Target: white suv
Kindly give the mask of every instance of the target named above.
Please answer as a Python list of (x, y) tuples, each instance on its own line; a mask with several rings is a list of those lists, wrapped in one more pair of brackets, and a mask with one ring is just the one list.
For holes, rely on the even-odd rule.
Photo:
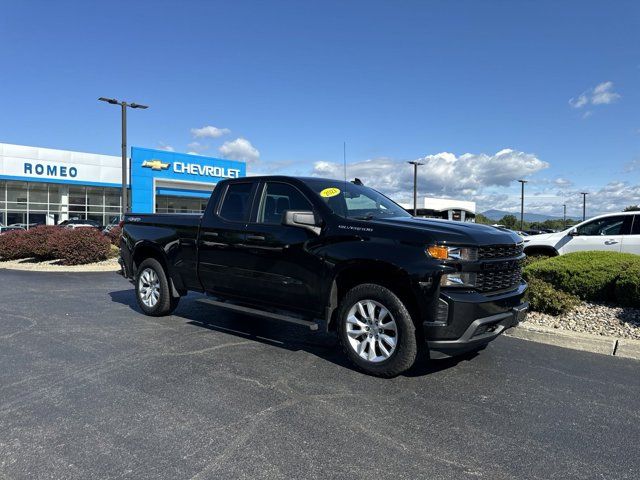
[(557, 233), (534, 235), (524, 238), (525, 253), (529, 255), (560, 255), (580, 251), (595, 250), (621, 252), (640, 254), (640, 212), (622, 212), (613, 214), (608, 214), (595, 217), (568, 229)]

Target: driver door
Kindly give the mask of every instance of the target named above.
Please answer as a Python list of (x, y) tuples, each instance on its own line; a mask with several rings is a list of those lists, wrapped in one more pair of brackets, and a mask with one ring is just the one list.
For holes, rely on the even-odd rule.
[(561, 254), (570, 253), (581, 251), (588, 251), (592, 250), (605, 251), (621, 252), (623, 238), (630, 230), (632, 216), (629, 215), (625, 216), (621, 215), (595, 219), (591, 221), (581, 225), (576, 228), (576, 235), (569, 237), (568, 242), (563, 246)]
[(320, 298), (323, 263), (320, 257), (313, 253), (313, 245), (317, 242), (318, 236), (306, 229), (282, 224), (283, 215), (287, 210), (312, 211), (314, 206), (296, 186), (280, 181), (266, 181), (260, 186), (255, 209), (247, 226), (244, 246), (246, 263), (242, 266), (246, 269), (245, 287), (260, 302), (275, 306), (302, 311), (310, 311), (317, 315), (322, 304)]

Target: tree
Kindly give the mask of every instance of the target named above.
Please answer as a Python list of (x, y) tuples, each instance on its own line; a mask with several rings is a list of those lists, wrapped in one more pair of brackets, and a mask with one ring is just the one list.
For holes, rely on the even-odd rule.
[(475, 222), (481, 224), (491, 225), (495, 222), (493, 221), (487, 217), (479, 213), (477, 213), (475, 218)]
[(506, 228), (511, 229), (516, 229), (516, 228), (519, 224), (519, 222), (517, 218), (513, 215), (505, 215), (498, 223), (505, 226)]
[(632, 206), (627, 206), (623, 211), (627, 212), (630, 211), (640, 211), (640, 205), (630, 205)]

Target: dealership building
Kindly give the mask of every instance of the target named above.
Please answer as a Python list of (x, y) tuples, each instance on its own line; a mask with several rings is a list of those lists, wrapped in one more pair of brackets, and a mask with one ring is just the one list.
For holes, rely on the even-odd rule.
[[(122, 161), (121, 157), (0, 143), (0, 224), (41, 224), (54, 225), (62, 221), (73, 218), (90, 219), (104, 225), (108, 224), (121, 214)], [(198, 213), (203, 211), (211, 191), (219, 180), (246, 176), (246, 166), (243, 162), (144, 148), (132, 147), (128, 168), (128, 185), (131, 202), (131, 211), (141, 213)]]
[[(442, 198), (424, 197), (418, 200), (417, 205), (417, 217), (432, 218), (468, 222), (475, 222), (476, 212), (476, 203), (471, 201)], [(400, 205), (413, 215), (413, 202), (409, 203), (401, 203)]]

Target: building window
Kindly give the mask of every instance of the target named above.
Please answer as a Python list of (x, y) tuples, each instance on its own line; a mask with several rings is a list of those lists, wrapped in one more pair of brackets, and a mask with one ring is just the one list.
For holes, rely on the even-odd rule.
[(33, 226), (39, 224), (56, 225), (61, 221), (68, 218), (92, 219), (103, 225), (120, 221), (120, 190), (116, 188), (73, 186), (68, 186), (61, 184), (49, 184), (38, 182), (18, 182), (1, 180), (0, 185), (0, 223), (5, 225), (18, 224)]
[(200, 198), (182, 197), (162, 195), (157, 195), (156, 200), (155, 213), (201, 213), (205, 210), (208, 200), (207, 198)]

